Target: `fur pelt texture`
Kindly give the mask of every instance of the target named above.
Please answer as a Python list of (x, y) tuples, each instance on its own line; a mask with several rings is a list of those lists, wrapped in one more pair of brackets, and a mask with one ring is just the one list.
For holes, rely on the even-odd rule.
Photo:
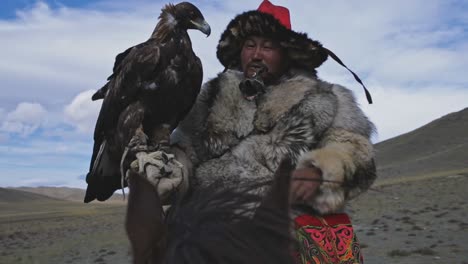
[(266, 92), (254, 101), (245, 100), (238, 87), (243, 77), (241, 72), (229, 70), (205, 84), (192, 110), (173, 135), (173, 140), (186, 148), (194, 165), (194, 174), (191, 178), (191, 187), (206, 186), (218, 181), (228, 186), (247, 181), (270, 180), (282, 159), (289, 157), (297, 167), (316, 166), (322, 170), (324, 181), (315, 197), (306, 203), (320, 214), (332, 213), (341, 211), (347, 199), (355, 196), (369, 187), (376, 177), (373, 159), (373, 149), (369, 139), (375, 128), (357, 105), (351, 91), (343, 87), (318, 80), (313, 75), (297, 71), (291, 71), (277, 83), (266, 87)]
[(327, 53), (319, 42), (311, 39), (304, 33), (299, 33), (288, 29), (284, 26), (275, 18), (269, 14), (256, 11), (248, 11), (237, 16), (228, 24), (227, 28), (222, 34), (217, 49), (217, 56), (220, 62), (228, 69), (240, 69), (240, 53), (246, 37), (251, 36), (262, 36), (276, 40), (286, 52), (290, 60), (293, 67), (305, 69), (311, 72), (323, 63), (327, 58)]

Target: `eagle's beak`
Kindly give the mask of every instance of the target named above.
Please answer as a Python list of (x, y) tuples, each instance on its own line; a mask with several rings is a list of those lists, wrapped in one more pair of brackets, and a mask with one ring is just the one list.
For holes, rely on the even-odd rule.
[(207, 37), (211, 34), (211, 30), (210, 26), (205, 20), (197, 21), (191, 20), (190, 22), (192, 23), (194, 27), (202, 32), (207, 35)]

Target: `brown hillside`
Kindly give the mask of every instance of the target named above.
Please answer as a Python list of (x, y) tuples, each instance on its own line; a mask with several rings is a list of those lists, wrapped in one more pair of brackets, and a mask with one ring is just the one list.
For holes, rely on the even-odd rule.
[(375, 145), (376, 151), (376, 159), (378, 170), (378, 174), (380, 179), (397, 176), (410, 176), (447, 171), (453, 171), (463, 169), (468, 169), (468, 107), (460, 111), (452, 113), (435, 120), (413, 131), (379, 143)]
[(57, 201), (57, 199), (34, 193), (18, 190), (7, 188), (0, 188), (0, 203), (7, 203), (28, 202), (35, 201), (40, 202), (44, 202)]
[[(82, 202), (85, 194), (85, 190), (77, 188), (61, 187), (47, 187), (41, 186), (43, 187), (21, 187), (11, 188), (13, 189), (38, 194), (57, 199), (62, 200), (78, 202)], [(106, 203), (117, 202), (123, 202), (123, 196), (119, 193), (116, 192)]]
[(19, 188), (14, 188), (14, 189), (32, 193), (34, 193), (62, 200), (73, 201), (83, 200), (83, 191), (82, 189), (63, 187), (17, 187)]

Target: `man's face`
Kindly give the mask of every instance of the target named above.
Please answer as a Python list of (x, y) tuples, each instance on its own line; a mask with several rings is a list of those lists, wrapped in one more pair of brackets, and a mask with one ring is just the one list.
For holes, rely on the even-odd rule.
[(282, 75), (287, 66), (287, 62), (285, 58), (284, 53), (278, 43), (267, 38), (261, 37), (253, 36), (246, 39), (243, 45), (241, 53), (241, 66), (245, 76), (248, 77), (252, 77), (260, 69), (262, 64), (267, 67), (268, 71), (261, 75), (266, 83)]

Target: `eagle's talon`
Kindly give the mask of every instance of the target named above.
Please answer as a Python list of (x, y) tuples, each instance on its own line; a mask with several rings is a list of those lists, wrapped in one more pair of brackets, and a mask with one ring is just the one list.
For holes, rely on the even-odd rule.
[(128, 144), (128, 147), (132, 153), (144, 152), (148, 152), (149, 148), (148, 143), (148, 137), (143, 133), (136, 133), (131, 139)]
[(167, 175), (167, 173), (165, 169), (165, 167), (162, 167), (160, 170), (161, 176), (165, 177), (163, 176)]
[(162, 151), (161, 156), (163, 160), (163, 162), (167, 164), (169, 160), (169, 159), (168, 155), (164, 152), (163, 153)]
[(147, 152), (151, 153), (152, 152), (158, 151), (159, 147), (158, 145), (152, 144), (148, 144), (147, 147)]
[(164, 166), (161, 170), (162, 176), (165, 177), (170, 176), (168, 175), (172, 174), (173, 170), (168, 166)]
[(169, 143), (164, 141), (164, 142), (162, 141), (158, 143), (155, 148), (156, 148), (157, 151), (165, 152), (169, 152), (170, 151), (170, 147)]

